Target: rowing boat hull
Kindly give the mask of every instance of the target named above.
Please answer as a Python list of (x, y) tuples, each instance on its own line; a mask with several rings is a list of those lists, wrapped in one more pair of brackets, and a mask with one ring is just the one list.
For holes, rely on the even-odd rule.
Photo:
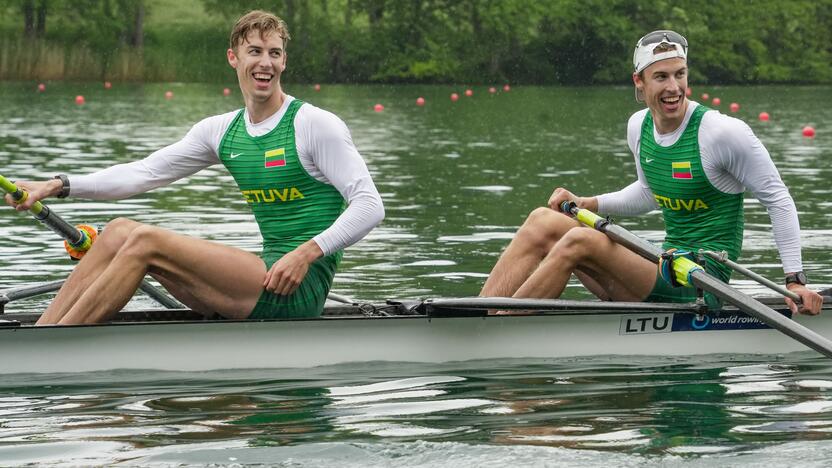
[[(590, 311), (511, 316), (447, 317), (407, 316), (373, 317), (352, 316), (289, 321), (216, 321), (131, 323), (62, 327), (13, 327), (0, 329), (0, 352), (5, 358), (0, 366), (0, 373), (50, 373), (96, 371), (116, 369), (148, 369), (186, 371), (253, 368), (302, 368), (351, 362), (388, 361), (446, 362), (480, 359), (527, 358), (555, 358), (598, 355), (696, 355), (716, 353), (776, 354), (807, 350), (804, 346), (774, 330), (765, 328), (739, 312), (706, 318), (687, 312), (635, 311), (624, 313), (594, 312)], [(818, 317), (796, 317), (799, 322), (826, 337), (832, 337), (832, 318), (828, 313)]]

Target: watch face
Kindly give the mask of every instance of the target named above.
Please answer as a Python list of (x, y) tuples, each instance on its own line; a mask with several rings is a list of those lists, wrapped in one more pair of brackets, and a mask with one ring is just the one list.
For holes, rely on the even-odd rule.
[(786, 278), (786, 283), (789, 284), (795, 283), (803, 285), (806, 285), (808, 281), (805, 273), (801, 271), (788, 275)]

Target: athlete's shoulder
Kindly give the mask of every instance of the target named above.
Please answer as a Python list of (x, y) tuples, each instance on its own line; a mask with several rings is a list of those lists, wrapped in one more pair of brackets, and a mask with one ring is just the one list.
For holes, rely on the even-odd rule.
[(641, 126), (646, 116), (649, 109), (647, 107), (636, 112), (631, 115), (628, 121), (628, 127), (636, 125)]
[(236, 116), (242, 111), (242, 108), (222, 114), (215, 115), (204, 118), (192, 127), (192, 132), (196, 131), (200, 133), (205, 132), (205, 133), (214, 134), (218, 132), (224, 133), (233, 121)]
[(349, 131), (345, 122), (339, 117), (333, 113), (308, 103), (305, 101), (298, 111), (296, 116), (295, 125), (296, 129), (303, 129), (307, 131), (309, 135), (318, 138), (342, 138), (349, 135)]
[(742, 135), (753, 135), (753, 131), (747, 123), (742, 120), (722, 113), (714, 109), (708, 109), (702, 116), (700, 127), (700, 134), (707, 134), (716, 139), (727, 137), (736, 137)]
[(298, 111), (296, 118), (316, 124), (339, 123), (343, 123), (343, 120), (333, 113), (324, 109), (318, 107), (305, 101)]

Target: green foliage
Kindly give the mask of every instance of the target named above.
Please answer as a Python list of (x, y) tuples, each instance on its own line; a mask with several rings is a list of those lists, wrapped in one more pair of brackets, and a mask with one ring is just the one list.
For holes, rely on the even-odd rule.
[[(673, 29), (687, 36), (690, 43), (691, 80), (695, 83), (832, 82), (832, 0), (558, 0), (178, 0), (0, 0), (0, 46), (23, 47), (23, 4), (45, 2), (49, 7), (45, 40), (74, 54), (77, 48), (88, 49), (97, 62), (89, 77), (113, 73), (116, 62), (135, 79), (227, 81), (229, 76), (223, 53), (231, 26), (241, 14), (255, 7), (275, 12), (286, 20), (293, 38), (287, 48), (290, 65), (285, 79), (300, 82), (450, 82), (570, 84), (626, 83), (630, 81), (632, 49), (639, 36), (654, 29)], [(146, 9), (145, 45), (137, 54), (128, 38), (134, 36), (139, 5)], [(40, 67), (10, 64), (6, 68), (23, 75)], [(4, 60), (31, 60), (24, 51), (4, 54)]]

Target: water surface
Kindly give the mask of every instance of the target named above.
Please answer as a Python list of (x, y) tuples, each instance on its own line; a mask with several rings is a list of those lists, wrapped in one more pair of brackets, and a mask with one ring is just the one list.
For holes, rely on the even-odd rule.
[[(380, 362), (327, 367), (303, 371), (280, 369), (202, 373), (118, 372), (72, 375), (13, 375), (0, 378), (0, 464), (229, 464), (450, 466), (558, 466), (674, 464), (708, 465), (781, 463), (823, 467), (829, 463), (832, 404), (829, 363), (809, 353), (782, 356), (711, 356), (704, 358), (616, 358), (484, 361), (434, 365)], [(447, 96), (463, 87), (324, 86), (320, 92), (298, 85), (287, 87), (288, 93), (339, 114), (347, 123), (384, 199), (388, 218), (368, 238), (347, 250), (333, 290), (363, 300), (476, 295), (497, 257), (530, 210), (545, 203), (553, 188), (560, 185), (586, 195), (619, 189), (634, 179), (635, 166), (625, 140), (626, 120), (638, 107), (629, 88), (518, 88), (493, 94), (477, 86), (472, 97), (452, 103)], [(117, 85), (111, 91), (91, 85), (48, 83), (46, 93), (37, 94), (33, 83), (0, 83), (0, 173), (12, 179), (42, 179), (58, 173), (84, 173), (141, 157), (181, 137), (200, 118), (240, 107), (239, 96), (222, 97), (221, 88), (207, 85)], [(768, 148), (799, 207), (805, 268), (815, 286), (830, 287), (832, 152), (831, 87), (728, 87), (703, 89), (724, 102), (740, 102), (738, 116), (747, 122)], [(261, 241), (254, 221), (226, 171), (218, 165), (168, 187), (124, 201), (51, 200), (53, 208), (70, 221), (101, 225), (119, 215), (257, 252)], [(73, 268), (52, 233), (8, 209), (0, 215), (0, 290), (62, 278)], [(765, 208), (748, 196), (743, 263), (774, 279), (782, 276)], [(661, 240), (662, 224), (656, 215), (617, 221), (649, 239)], [(6, 313), (41, 311), (51, 298), (46, 296), (11, 303)], [(819, 130), (816, 139), (804, 139), (799, 130), (809, 123)], [(576, 283), (565, 292), (568, 299), (589, 297)], [(737, 287), (756, 294), (763, 289), (747, 281), (736, 280)], [(154, 305), (139, 295), (130, 308)], [(755, 119), (762, 110), (772, 115), (766, 124)], [(85, 94), (87, 105), (73, 103), (75, 94)], [(418, 95), (427, 99), (425, 108), (414, 105)], [(372, 112), (374, 103), (384, 103), (385, 112)], [(171, 101), (162, 97), (168, 88), (175, 93)]]

